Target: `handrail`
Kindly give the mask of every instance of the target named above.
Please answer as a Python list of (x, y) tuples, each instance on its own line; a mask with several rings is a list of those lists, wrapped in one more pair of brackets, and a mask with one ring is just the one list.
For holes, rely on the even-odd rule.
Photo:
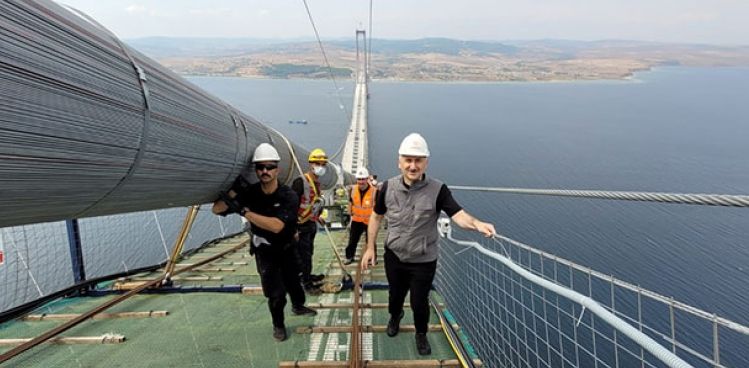
[(630, 338), (669, 367), (693, 367), (648, 336), (611, 312), (591, 298), (565, 287), (538, 276), (518, 265), (508, 258), (485, 248), (477, 242), (471, 241), (459, 240), (452, 237), (452, 229), (448, 226), (446, 230), (447, 239), (457, 244), (473, 248), (483, 254), (495, 259), (525, 279), (572, 301), (587, 309), (614, 328)]
[(540, 250), (528, 245), (510, 238), (500, 235), (496, 235), (495, 240), (498, 239), (506, 242), (526, 251), (554, 261), (558, 263), (602, 280), (612, 283), (612, 284), (642, 295), (671, 306), (677, 309), (695, 316), (713, 321), (719, 325), (730, 329), (745, 335), (749, 335), (749, 327), (743, 325), (723, 317), (719, 317), (714, 314), (682, 302), (677, 301), (671, 298), (631, 283), (614, 278), (610, 275), (605, 274), (556, 255)]

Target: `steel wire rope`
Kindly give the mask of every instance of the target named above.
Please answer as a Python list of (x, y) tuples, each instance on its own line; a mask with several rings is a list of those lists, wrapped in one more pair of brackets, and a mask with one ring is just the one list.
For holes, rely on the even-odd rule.
[(501, 187), (491, 187), (450, 185), (449, 188), (453, 190), (465, 191), (506, 193), (532, 195), (537, 195), (599, 199), (621, 200), (651, 202), (682, 204), (703, 205), (731, 207), (749, 207), (749, 195), (705, 194), (694, 194), (651, 192), (622, 191), (581, 190), (559, 189), (539, 189), (523, 188)]
[[(237, 160), (222, 141), (231, 133), (216, 99), (191, 87), (134, 50), (124, 47), (148, 75), (154, 106), (151, 142), (159, 141), (159, 146), (149, 143), (140, 165), (135, 168), (133, 157), (142, 150), (143, 98), (131, 63), (111, 36), (77, 11), (44, 1), (40, 2), (13, 2), (0, 4), (0, 26), (7, 35), (0, 42), (0, 58), (7, 67), (0, 73), (7, 83), (0, 83), (0, 101), (0, 108), (7, 113), (8, 122), (0, 130), (0, 150), (10, 153), (1, 167), (10, 175), (0, 180), (7, 184), (2, 200), (5, 213), (14, 213), (13, 217), (2, 216), (4, 226), (43, 222), (78, 217), (85, 211), (91, 216), (170, 207), (207, 198), (217, 185), (217, 176), (187, 177), (192, 173), (234, 173)], [(23, 201), (39, 201), (39, 197), (52, 201), (51, 209), (39, 210)], [(195, 186), (180, 191), (170, 190), (184, 178)], [(39, 184), (41, 178), (58, 177), (55, 188)], [(158, 191), (177, 193), (159, 196)], [(128, 183), (123, 186), (122, 179), (129, 176)], [(7, 194), (19, 191), (16, 197)]]
[(67, 5), (62, 5), (72, 11), (111, 38), (131, 64), (137, 78), (141, 91), (143, 99), (143, 124), (136, 154), (129, 168), (123, 177), (117, 182), (115, 186), (105, 193), (101, 198), (79, 212), (76, 217), (84, 217), (89, 210), (95, 207), (104, 201), (111, 195), (126, 184), (138, 167), (146, 150), (149, 139), (149, 130), (151, 129), (152, 99), (146, 74), (144, 70), (131, 54), (119, 38), (95, 20), (83, 12), (77, 9)]
[[(330, 233), (327, 224), (322, 224), (323, 227), (328, 237), (333, 251), (340, 268), (341, 268), (342, 274), (343, 279), (341, 285), (342, 286), (345, 281), (352, 279), (351, 275), (347, 270), (337, 250), (337, 245)], [(268, 128), (282, 138), (287, 146), (293, 162), (302, 178), (304, 177), (304, 173), (302, 169), (295, 151), (292, 144), (290, 142), (284, 135), (277, 130), (269, 126)]]
[(365, 57), (365, 75), (366, 77), (365, 82), (368, 83), (369, 81), (369, 75), (371, 59), (371, 55), (372, 33), (372, 28), (373, 0), (369, 0), (369, 20), (368, 18), (369, 25), (369, 35), (366, 49), (367, 49)]
[[(302, 0), (317, 41), (327, 68), (329, 77), (332, 81), (334, 85), (336, 95), (338, 99), (340, 109), (344, 110), (344, 116), (347, 123), (351, 121), (351, 115), (343, 102), (337, 82), (334, 75), (322, 42), (317, 28), (310, 10), (306, 0)], [(345, 146), (346, 138), (344, 135), (343, 142), (336, 152), (330, 159), (335, 159)]]

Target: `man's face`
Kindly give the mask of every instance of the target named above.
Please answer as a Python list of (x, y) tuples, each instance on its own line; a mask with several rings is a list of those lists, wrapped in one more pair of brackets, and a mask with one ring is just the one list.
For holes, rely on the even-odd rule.
[(399, 168), (403, 176), (407, 179), (412, 182), (420, 180), (422, 176), (425, 172), (428, 165), (428, 158), (423, 157), (409, 156), (399, 156), (398, 162)]
[(312, 163), (311, 161), (310, 166), (314, 173), (315, 169), (316, 168), (326, 168), (327, 166), (327, 164), (323, 163)]
[(367, 178), (360, 178), (362, 179), (357, 179), (357, 183), (360, 189), (363, 190), (368, 187), (368, 182)]
[(278, 162), (273, 161), (255, 162), (255, 171), (257, 176), (261, 183), (269, 183), (273, 181), (277, 178), (278, 172)]

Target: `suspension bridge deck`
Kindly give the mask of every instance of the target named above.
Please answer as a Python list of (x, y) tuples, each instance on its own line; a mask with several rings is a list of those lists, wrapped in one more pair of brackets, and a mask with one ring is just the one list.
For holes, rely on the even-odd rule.
[[(352, 291), (348, 290), (308, 297), (308, 304), (319, 310), (316, 317), (295, 316), (286, 308), (289, 340), (277, 343), (271, 336), (272, 328), (266, 300), (259, 288), (259, 278), (252, 258), (244, 247), (195, 270), (175, 277), (174, 285), (162, 294), (141, 293), (105, 311), (109, 318), (96, 318), (86, 321), (64, 334), (64, 338), (87, 337), (97, 344), (76, 344), (72, 342), (44, 343), (6, 362), (6, 367), (91, 367), (95, 366), (164, 367), (182, 366), (229, 367), (233, 366), (278, 367), (281, 362), (340, 362), (348, 359), (350, 334), (339, 330), (351, 326)], [(61, 299), (39, 308), (29, 317), (0, 325), (0, 341), (7, 339), (31, 338), (63, 323), (67, 317), (59, 315), (82, 313), (113, 298), (112, 290), (126, 282), (154, 279), (161, 271), (137, 275), (129, 280), (111, 281), (98, 285), (92, 296)], [(406, 313), (402, 326), (404, 331), (392, 339), (383, 332), (364, 333), (364, 359), (401, 362), (397, 366), (408, 366), (408, 360), (420, 358), (415, 349), (413, 333), (407, 331), (412, 324), (410, 313)], [(341, 281), (341, 270), (336, 261), (328, 239), (323, 232), (316, 239), (315, 272), (327, 274), (325, 282), (335, 285)], [(363, 300), (366, 304), (364, 323), (382, 331), (388, 320), (386, 290), (365, 290)], [(245, 234), (205, 247), (180, 261), (177, 270), (241, 244), (248, 238)], [(428, 334), (434, 352), (427, 358), (435, 361), (434, 366), (451, 366), (456, 358), (443, 334), (437, 331)], [(102, 337), (109, 334), (120, 335), (125, 339), (122, 343), (101, 344)], [(382, 281), (382, 264), (363, 280)], [(341, 243), (347, 234), (335, 231), (331, 236), (336, 243)], [(0, 354), (7, 351), (14, 345), (7, 341), (7, 345), (0, 343)], [(433, 313), (431, 323), (433, 329), (438, 329), (439, 321)], [(213, 288), (202, 292), (187, 292), (197, 288)], [(338, 327), (329, 333), (323, 328)], [(131, 312), (147, 312), (136, 316)]]

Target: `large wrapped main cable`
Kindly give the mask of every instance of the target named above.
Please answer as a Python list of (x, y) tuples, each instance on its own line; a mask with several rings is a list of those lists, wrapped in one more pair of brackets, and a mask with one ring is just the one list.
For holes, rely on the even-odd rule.
[[(126, 46), (108, 31), (51, 1), (0, 1), (0, 227), (189, 205), (212, 202), (220, 191), (228, 189), (240, 172), (253, 183), (257, 180), (249, 164), (254, 148), (262, 142), (269, 142), (277, 148), (282, 159), (279, 180), (287, 184), (300, 174), (291, 155), (296, 155), (306, 171), (307, 150), (286, 141), (282, 135), (181, 78), (147, 57)], [(327, 189), (337, 182), (337, 170), (330, 170), (320, 181)]]

